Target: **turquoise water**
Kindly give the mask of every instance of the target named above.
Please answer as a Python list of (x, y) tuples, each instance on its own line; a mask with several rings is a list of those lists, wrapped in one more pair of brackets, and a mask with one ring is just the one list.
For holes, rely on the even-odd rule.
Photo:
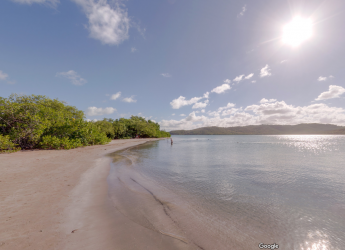
[[(112, 174), (124, 179), (124, 174), (139, 183), (158, 199), (170, 204), (166, 213), (175, 223), (156, 224), (155, 214), (146, 216), (161, 231), (173, 230), (187, 241), (192, 242), (201, 249), (259, 249), (258, 243), (272, 244), (277, 243), (280, 249), (299, 249), (303, 250), (332, 249), (345, 249), (345, 136), (301, 135), (287, 135), (285, 136), (172, 136), (175, 144), (171, 145), (169, 140), (156, 141), (118, 153), (128, 161), (115, 161)], [(142, 201), (133, 199), (134, 204), (140, 208)]]

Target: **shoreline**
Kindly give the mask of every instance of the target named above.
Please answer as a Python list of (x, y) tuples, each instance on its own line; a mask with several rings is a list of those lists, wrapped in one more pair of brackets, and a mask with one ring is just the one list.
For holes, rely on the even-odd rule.
[(111, 228), (122, 225), (114, 225), (115, 220), (112, 216), (112, 210), (108, 198), (108, 187), (107, 178), (109, 173), (111, 160), (107, 154), (151, 141), (160, 140), (160, 138), (148, 139), (114, 140), (108, 144), (67, 150), (46, 150), (22, 151), (14, 153), (0, 155), (0, 221), (0, 250), (43, 249), (108, 249), (113, 246)]

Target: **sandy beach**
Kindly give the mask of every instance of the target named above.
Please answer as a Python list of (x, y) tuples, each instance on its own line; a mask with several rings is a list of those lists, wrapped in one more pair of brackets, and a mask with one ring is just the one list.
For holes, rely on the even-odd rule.
[[(144, 238), (140, 241), (140, 237), (153, 232), (142, 232), (143, 229), (132, 227), (112, 208), (107, 195), (107, 177), (109, 173), (111, 158), (104, 156), (115, 151), (158, 139), (135, 139), (131, 140), (114, 140), (106, 145), (93, 146), (68, 150), (45, 150), (21, 151), (16, 153), (0, 155), (0, 250), (47, 249), (126, 249), (126, 240), (120, 232), (127, 227), (131, 230), (137, 230), (138, 236), (138, 246), (145, 242)], [(160, 239), (161, 244), (172, 239)], [(120, 241), (124, 242), (123, 247), (118, 248)]]

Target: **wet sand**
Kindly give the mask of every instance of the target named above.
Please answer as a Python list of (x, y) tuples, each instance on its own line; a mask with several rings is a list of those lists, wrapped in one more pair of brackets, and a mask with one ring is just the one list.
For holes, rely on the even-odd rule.
[[(106, 145), (94, 146), (69, 150), (53, 150), (23, 151), (11, 154), (0, 154), (0, 250), (47, 249), (133, 249), (133, 244), (139, 249), (162, 249), (183, 248), (184, 243), (136, 224), (120, 212), (109, 199), (107, 179), (112, 159), (106, 156), (109, 153), (157, 139), (136, 139), (132, 140), (115, 140)], [(124, 232), (131, 232), (130, 236)]]

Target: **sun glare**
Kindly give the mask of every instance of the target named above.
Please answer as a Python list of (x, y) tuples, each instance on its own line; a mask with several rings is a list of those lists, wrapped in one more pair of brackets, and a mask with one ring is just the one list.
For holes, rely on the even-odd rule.
[(283, 30), (283, 39), (282, 39), (284, 43), (294, 47), (298, 46), (304, 41), (310, 38), (312, 34), (312, 23), (310, 19), (305, 19), (298, 16), (295, 16), (292, 21), (286, 25), (285, 26)]

